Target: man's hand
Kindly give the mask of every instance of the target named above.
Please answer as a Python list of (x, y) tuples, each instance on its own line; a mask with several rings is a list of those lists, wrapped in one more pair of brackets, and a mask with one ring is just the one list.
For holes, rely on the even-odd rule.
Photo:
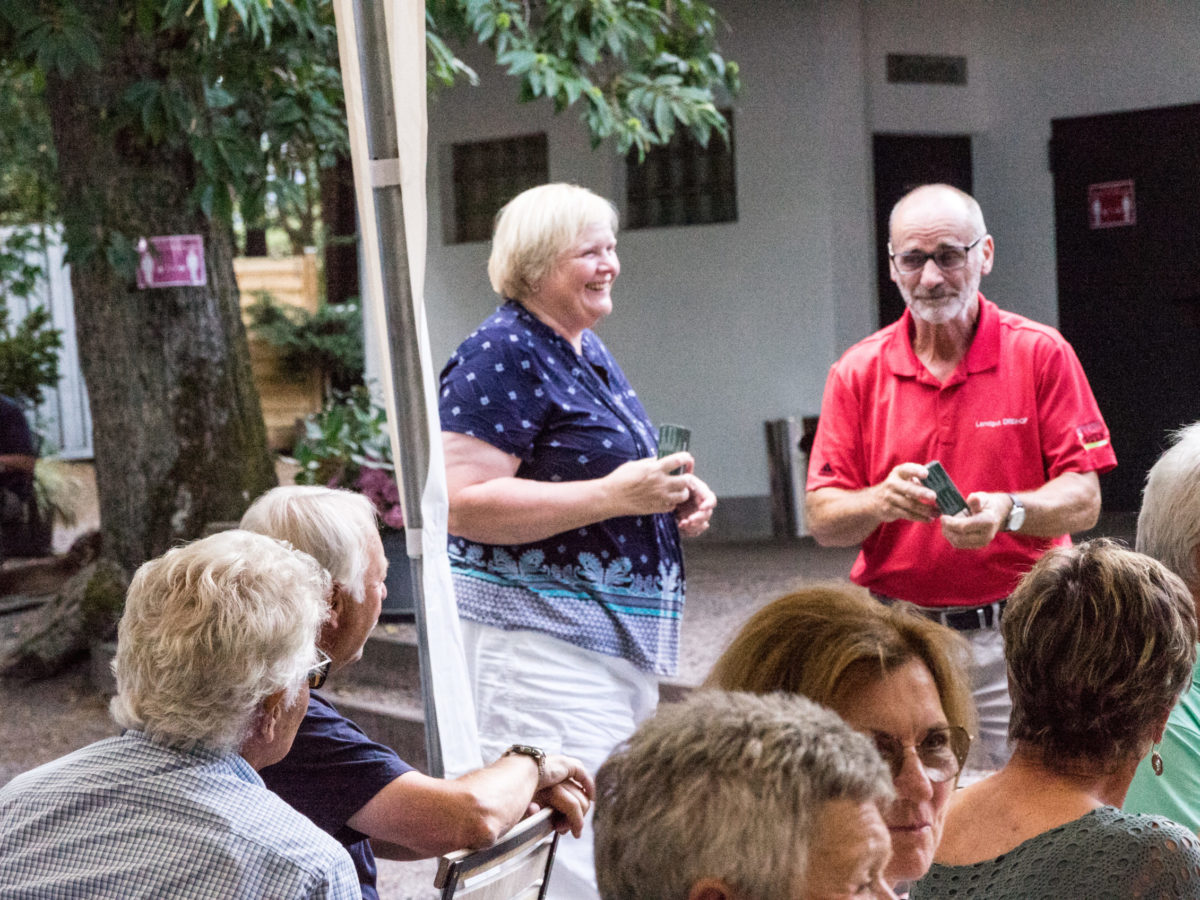
[(1012, 498), (1006, 493), (976, 492), (967, 496), (968, 515), (942, 516), (941, 521), (942, 533), (950, 544), (957, 549), (980, 549), (989, 545), (1006, 523), (1012, 506)]
[(543, 775), (534, 794), (528, 812), (532, 813), (545, 806), (551, 806), (565, 816), (565, 821), (560, 827), (560, 833), (570, 832), (576, 837), (580, 836), (584, 823), (584, 818), (590, 808), (595, 789), (593, 780), (580, 761), (572, 757), (554, 754), (546, 756)]
[(927, 524), (939, 515), (935, 492), (921, 483), (921, 479), (927, 477), (928, 471), (924, 465), (916, 463), (902, 463), (894, 468), (885, 479), (871, 489), (874, 494), (876, 517), (883, 523), (904, 519)]
[(591, 806), (591, 798), (580, 785), (568, 781), (547, 788), (535, 795), (529, 807), (530, 814), (548, 805), (563, 815), (564, 819), (558, 824), (557, 829), (561, 835), (570, 832), (576, 839), (581, 835), (585, 818)]

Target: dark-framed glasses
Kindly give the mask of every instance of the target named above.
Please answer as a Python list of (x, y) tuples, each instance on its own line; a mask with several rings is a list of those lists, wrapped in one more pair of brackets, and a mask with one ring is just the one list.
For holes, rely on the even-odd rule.
[(941, 246), (931, 253), (915, 250), (896, 253), (892, 252), (890, 242), (888, 246), (889, 257), (901, 273), (911, 274), (921, 271), (928, 260), (932, 259), (937, 267), (944, 272), (954, 271), (963, 268), (966, 264), (969, 252), (988, 235), (984, 234), (968, 245), (949, 245)]
[(320, 689), (326, 681), (330, 671), (332, 663), (332, 659), (323, 651), (318, 648), (319, 661), (309, 669), (307, 676), (308, 687), (313, 690)]
[(941, 783), (954, 779), (961, 771), (967, 756), (972, 738), (964, 728), (957, 726), (946, 726), (931, 729), (917, 745), (906, 745), (890, 734), (879, 732), (872, 733), (878, 752), (891, 771), (894, 780), (898, 778), (903, 768), (906, 752), (911, 747), (915, 752), (929, 780), (934, 783)]

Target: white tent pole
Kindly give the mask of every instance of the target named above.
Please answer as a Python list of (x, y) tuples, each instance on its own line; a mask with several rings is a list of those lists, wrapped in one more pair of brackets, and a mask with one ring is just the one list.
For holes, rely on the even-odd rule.
[(446, 490), (423, 300), (426, 215), (425, 192), (426, 139), (424, 6), (414, 0), (385, 4), (379, 0), (336, 0), (335, 9), (366, 277), (363, 306), (369, 335), (379, 342), (382, 381), (406, 525), (407, 553), (411, 557), (429, 772), (435, 776), (466, 771), (481, 763), (446, 551)]

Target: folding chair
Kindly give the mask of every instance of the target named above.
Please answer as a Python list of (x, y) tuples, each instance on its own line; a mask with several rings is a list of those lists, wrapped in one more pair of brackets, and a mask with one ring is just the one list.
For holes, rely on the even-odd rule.
[(554, 809), (545, 808), (518, 823), (495, 844), (484, 849), (456, 851), (441, 858), (434, 886), (442, 890), (441, 900), (541, 900), (545, 895), (559, 835), (555, 828)]

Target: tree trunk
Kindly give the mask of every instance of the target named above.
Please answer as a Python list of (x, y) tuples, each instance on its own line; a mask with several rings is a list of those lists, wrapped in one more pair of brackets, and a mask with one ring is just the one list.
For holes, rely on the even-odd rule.
[(264, 257), (268, 255), (266, 239), (266, 232), (264, 228), (247, 228), (245, 236), (245, 256), (256, 257)]
[(330, 304), (337, 304), (359, 295), (359, 266), (358, 262), (356, 204), (352, 168), (348, 157), (339, 157), (335, 165), (320, 172), (322, 218), (326, 229), (325, 268), (327, 299)]
[[(161, 77), (155, 43), (165, 37), (130, 34), (102, 46), (101, 70), (72, 78), (48, 77), (46, 91), (57, 154), (81, 362), (90, 395), (104, 554), (129, 571), (180, 540), (198, 536), (208, 521), (236, 519), (255, 496), (276, 483), (258, 396), (253, 382), (232, 262), (232, 231), (192, 210), (187, 198), (194, 187), (192, 156), (185, 149), (145, 145), (138, 136), (120, 126), (117, 99), (140, 78)], [(137, 290), (130, 270), (110, 262), (122, 248), (114, 233), (134, 241), (141, 236), (200, 234), (204, 239), (206, 287)]]

